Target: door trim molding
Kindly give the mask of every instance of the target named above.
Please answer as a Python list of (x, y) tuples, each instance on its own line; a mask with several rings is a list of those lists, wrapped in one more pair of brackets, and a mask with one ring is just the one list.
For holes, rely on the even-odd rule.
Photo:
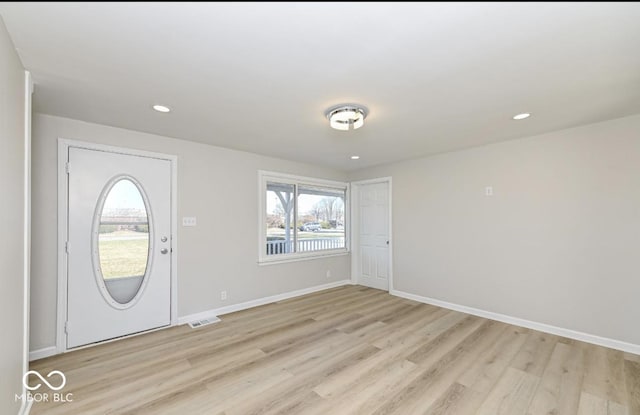
[(177, 314), (178, 308), (177, 282), (178, 242), (177, 231), (178, 227), (177, 214), (177, 183), (178, 157), (174, 155), (101, 144), (58, 137), (58, 158), (57, 162), (58, 174), (58, 231), (57, 250), (58, 254), (57, 289), (56, 354), (67, 352), (66, 342), (65, 323), (67, 319), (67, 279), (68, 275), (67, 256), (65, 250), (65, 243), (68, 237), (68, 184), (66, 166), (68, 155), (68, 151), (70, 147), (121, 154), (168, 160), (171, 166), (171, 227), (172, 239), (171, 278), (171, 296), (170, 325), (175, 326), (178, 322)]
[(359, 215), (358, 211), (359, 201), (359, 186), (380, 183), (388, 183), (388, 234), (389, 240), (388, 261), (389, 285), (388, 292), (393, 291), (393, 260), (392, 203), (392, 176), (383, 177), (358, 181), (354, 181), (350, 183), (351, 193), (351, 235), (350, 239), (351, 243), (351, 280), (352, 284), (359, 284), (358, 276), (359, 274), (359, 263), (360, 259), (359, 250), (359, 239), (358, 235), (359, 229)]
[[(32, 152), (32, 96), (34, 89), (34, 83), (30, 72), (25, 70), (24, 75), (24, 176), (24, 211), (23, 224), (24, 228), (23, 259), (23, 345), (23, 377), (29, 369), (30, 329), (30, 277), (31, 269), (30, 265), (31, 257), (31, 194), (32, 184), (31, 174)], [(30, 410), (32, 403), (25, 399), (21, 404), (20, 414), (28, 414)], [(25, 396), (27, 391), (23, 384), (22, 392)]]

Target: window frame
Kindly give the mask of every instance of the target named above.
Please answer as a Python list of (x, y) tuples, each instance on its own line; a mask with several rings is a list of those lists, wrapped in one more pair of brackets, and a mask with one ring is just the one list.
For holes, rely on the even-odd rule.
[[(350, 251), (350, 187), (348, 182), (343, 182), (288, 174), (258, 170), (258, 201), (258, 265), (264, 265), (330, 257), (334, 256), (347, 255)], [(293, 229), (294, 241), (297, 241), (298, 197), (298, 186), (313, 186), (344, 190), (345, 194), (344, 207), (345, 221), (344, 219), (345, 244), (344, 248), (329, 249), (307, 252), (297, 252), (273, 255), (267, 255), (265, 247), (267, 234), (266, 224), (267, 188), (267, 182), (274, 182), (294, 185), (294, 196)]]

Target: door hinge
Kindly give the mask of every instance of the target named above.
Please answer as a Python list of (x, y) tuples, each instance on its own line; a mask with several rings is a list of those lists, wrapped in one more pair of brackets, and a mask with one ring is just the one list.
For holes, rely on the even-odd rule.
[(66, 321), (64, 327), (64, 331), (67, 335), (69, 332), (69, 323), (70, 322)]
[(65, 165), (65, 169), (67, 175), (68, 174), (70, 173), (70, 165), (68, 161)]
[(68, 254), (69, 252), (69, 242), (67, 241), (65, 241), (65, 253)]

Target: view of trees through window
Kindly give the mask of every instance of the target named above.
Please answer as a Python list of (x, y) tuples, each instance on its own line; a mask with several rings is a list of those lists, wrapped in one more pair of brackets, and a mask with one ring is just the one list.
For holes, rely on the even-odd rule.
[(141, 193), (137, 186), (128, 179), (121, 179), (115, 183), (108, 193), (102, 210), (98, 232), (99, 261), (102, 274), (104, 280), (133, 277), (140, 277), (140, 282), (146, 270), (149, 253), (149, 221), (145, 204)]
[(345, 189), (271, 182), (267, 182), (266, 207), (266, 254), (269, 255), (337, 249), (345, 248)]

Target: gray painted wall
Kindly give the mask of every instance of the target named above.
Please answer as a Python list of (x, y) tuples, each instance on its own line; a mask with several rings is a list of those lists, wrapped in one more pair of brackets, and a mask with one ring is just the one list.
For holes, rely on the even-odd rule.
[[(637, 259), (640, 245), (640, 116), (634, 116), (537, 136), (363, 170), (350, 174), (351, 181), (384, 176), (393, 176), (394, 283), (397, 290), (640, 345), (640, 331), (636, 330), (640, 309), (640, 263)], [(257, 210), (257, 170), (261, 169), (340, 180), (347, 179), (341, 172), (200, 144), (50, 116), (34, 116), (33, 170), (32, 351), (55, 344), (56, 240), (56, 137), (61, 137), (175, 154), (179, 155), (179, 216), (198, 216), (198, 228), (180, 228), (179, 311), (180, 316), (350, 277), (348, 256), (260, 267), (256, 264)], [(220, 196), (234, 195), (235, 204), (220, 203)], [(218, 293), (226, 288), (230, 300), (221, 303)], [(493, 186), (494, 196), (485, 197), (485, 186)], [(215, 235), (233, 235), (231, 242)], [(326, 270), (332, 270), (333, 279), (325, 279)]]
[[(196, 216), (198, 227), (178, 227), (179, 248), (178, 257), (178, 315), (182, 316), (269, 296), (350, 278), (350, 256), (343, 256), (274, 265), (258, 266), (257, 261), (258, 213), (258, 169), (336, 180), (346, 180), (346, 174), (338, 171), (191, 142), (51, 116), (35, 114), (33, 130), (32, 216), (31, 351), (55, 345), (56, 328), (57, 254), (57, 137), (178, 155), (178, 217)], [(219, 299), (221, 290), (228, 290), (228, 299), (224, 302)], [(326, 278), (327, 269), (331, 271), (332, 278)]]
[[(394, 287), (401, 291), (640, 345), (640, 119), (639, 115), (562, 131), (358, 171), (350, 175), (352, 180), (393, 176)], [(493, 186), (494, 197), (485, 197), (485, 186)], [(524, 122), (536, 122), (534, 117)]]
[(18, 414), (21, 402), (14, 399), (15, 394), (22, 394), (24, 315), (24, 192), (25, 124), (24, 80), (25, 72), (3, 22), (0, 17), (0, 187), (2, 194), (0, 205), (0, 227), (2, 234), (0, 241), (0, 265), (2, 272), (1, 277), (0, 302), (1, 306), (0, 321), (2, 333), (0, 360), (0, 414)]

